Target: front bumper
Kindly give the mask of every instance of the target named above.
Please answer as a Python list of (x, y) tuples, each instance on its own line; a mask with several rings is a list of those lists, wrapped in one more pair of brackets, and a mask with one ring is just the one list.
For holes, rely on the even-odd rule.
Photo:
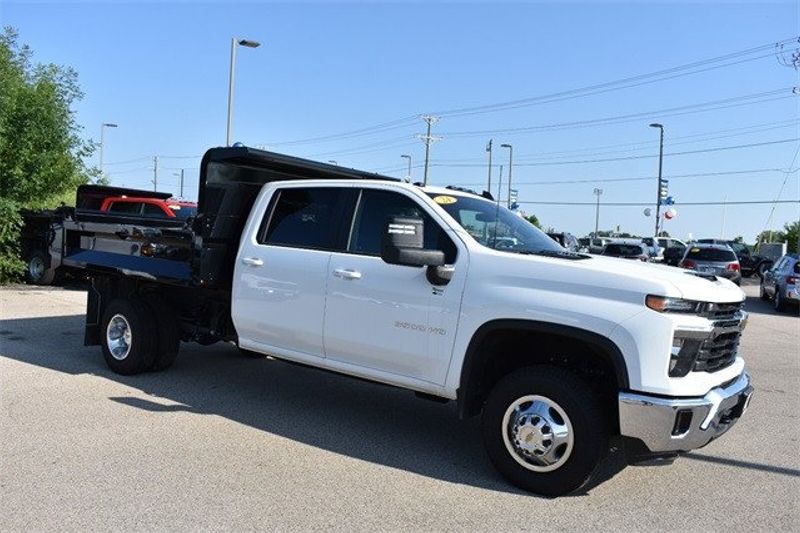
[(726, 432), (744, 414), (752, 397), (753, 390), (748, 373), (744, 372), (728, 385), (715, 388), (701, 398), (668, 398), (628, 392), (621, 392), (618, 397), (620, 429), (623, 436), (640, 439), (651, 452), (687, 451), (699, 448)]

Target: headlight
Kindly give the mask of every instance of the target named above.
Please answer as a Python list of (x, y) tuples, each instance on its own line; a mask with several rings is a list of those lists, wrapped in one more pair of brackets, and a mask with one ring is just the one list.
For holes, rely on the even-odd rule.
[(703, 302), (688, 300), (677, 298), (667, 297), (652, 295), (648, 295), (645, 302), (647, 307), (656, 311), (661, 312), (697, 313), (701, 312), (703, 306)]

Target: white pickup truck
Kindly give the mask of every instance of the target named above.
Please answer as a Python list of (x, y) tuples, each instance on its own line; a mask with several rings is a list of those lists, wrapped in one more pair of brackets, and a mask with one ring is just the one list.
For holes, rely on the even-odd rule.
[(453, 188), (423, 187), (373, 175), (246, 148), (210, 149), (202, 163), (199, 216), (182, 230), (103, 219), (78, 199), (75, 234), (63, 255), (67, 264), (87, 270), (93, 280), (87, 312), (86, 344), (99, 344), (111, 369), (129, 374), (170, 366), (181, 341), (231, 341), (248, 354), (262, 354), (412, 390), (424, 398), (456, 402), (459, 417), (482, 416), (483, 441), (491, 462), (512, 484), (550, 497), (574, 491), (586, 483), (609, 449), (609, 437), (622, 436), (635, 455), (670, 454), (702, 447), (729, 429), (746, 410), (753, 390), (737, 345), (747, 319), (742, 290), (727, 280), (696, 275), (675, 268), (568, 252), (529, 223), (487, 196)]

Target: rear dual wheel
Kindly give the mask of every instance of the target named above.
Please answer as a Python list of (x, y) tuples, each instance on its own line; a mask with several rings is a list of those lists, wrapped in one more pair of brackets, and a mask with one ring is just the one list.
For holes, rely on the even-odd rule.
[(150, 298), (146, 300), (136, 299), (114, 299), (106, 307), (103, 314), (101, 344), (104, 357), (109, 368), (116, 373), (130, 375), (152, 370), (161, 370), (170, 366), (177, 356), (179, 345), (179, 338), (177, 322), (169, 307), (158, 298)]

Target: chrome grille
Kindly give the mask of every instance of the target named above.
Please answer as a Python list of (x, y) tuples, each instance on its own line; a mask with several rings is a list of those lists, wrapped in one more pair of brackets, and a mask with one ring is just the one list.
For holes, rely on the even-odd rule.
[(735, 360), (738, 349), (741, 333), (737, 323), (735, 328), (727, 327), (723, 328), (724, 332), (705, 340), (701, 345), (693, 370), (697, 371), (714, 372), (722, 369), (732, 364)]
[(735, 302), (733, 303), (712, 303), (706, 304), (704, 310), (699, 314), (702, 316), (714, 320), (727, 320), (734, 319), (743, 306), (743, 302)]

